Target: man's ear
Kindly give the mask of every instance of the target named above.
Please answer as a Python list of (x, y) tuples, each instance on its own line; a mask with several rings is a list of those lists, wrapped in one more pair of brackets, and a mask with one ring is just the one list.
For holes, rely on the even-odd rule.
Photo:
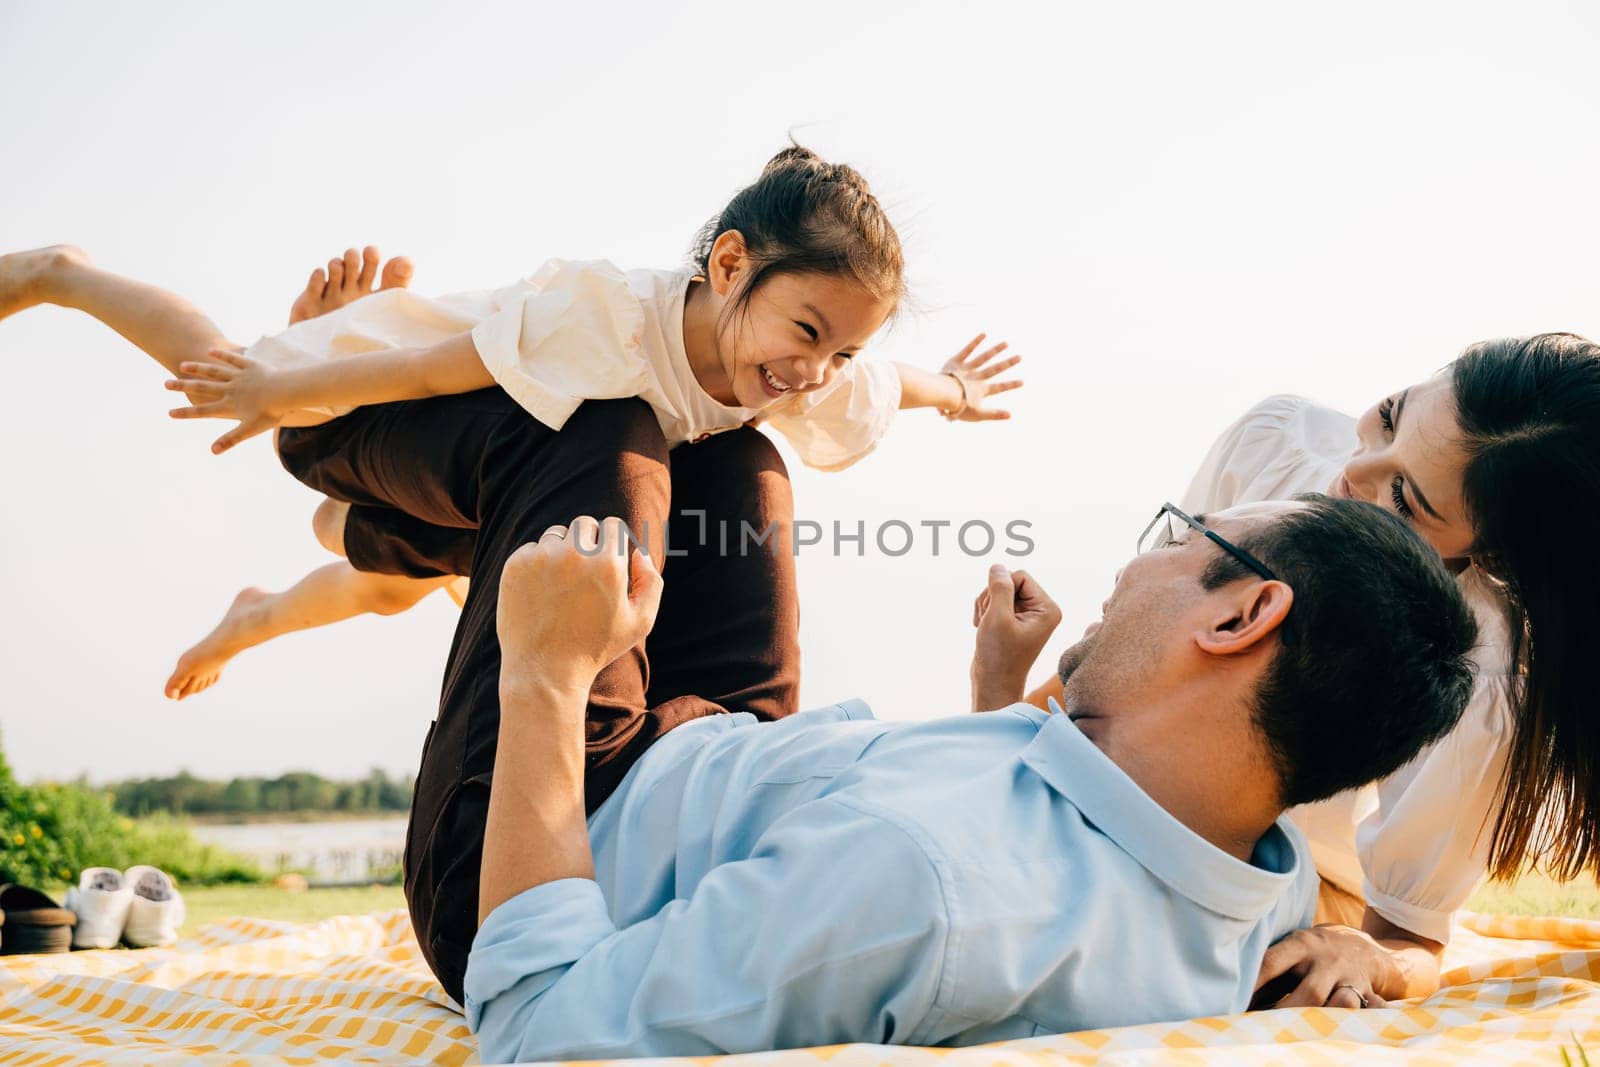
[(750, 263), (743, 235), (738, 230), (727, 230), (717, 238), (708, 257), (708, 280), (714, 292), (723, 297), (728, 297), (742, 281)]
[(1250, 651), (1279, 630), (1292, 606), (1294, 595), (1290, 586), (1279, 580), (1265, 580), (1249, 583), (1237, 583), (1208, 626), (1196, 635), (1196, 643), (1203, 652), (1221, 656), (1241, 654)]

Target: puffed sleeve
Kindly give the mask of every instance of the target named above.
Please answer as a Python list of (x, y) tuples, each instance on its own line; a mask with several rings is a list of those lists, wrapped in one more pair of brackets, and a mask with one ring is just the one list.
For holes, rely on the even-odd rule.
[(889, 427), (900, 405), (901, 387), (898, 371), (891, 362), (858, 357), (849, 361), (826, 388), (798, 396), (765, 420), (788, 439), (807, 466), (826, 471), (842, 470), (870, 454)]
[(643, 309), (621, 270), (604, 261), (582, 263), (551, 260), (530, 281), (528, 294), (482, 321), (471, 332), (478, 354), (497, 383), (536, 419), (557, 431), (585, 399), (613, 399), (639, 395), (647, 388), (648, 368), (641, 347), (645, 318)]
[(1299, 461), (1300, 451), (1289, 446), (1286, 431), (1290, 420), (1310, 402), (1302, 397), (1284, 394), (1269, 397), (1255, 405), (1225, 430), (1214, 443), (1199, 467), (1182, 499), (1182, 506), (1193, 514), (1214, 511), (1254, 501), (1244, 498), (1247, 487), (1277, 480), (1263, 477), (1275, 465), (1290, 469)]
[(935, 1009), (950, 934), (943, 886), (931, 861), (907, 832), (840, 802), (822, 800), (801, 806), (772, 825), (749, 857), (712, 868), (686, 900), (676, 900), (648, 919), (618, 929), (596, 882), (569, 879), (534, 887), (495, 908), (475, 936), (464, 981), (466, 1015), (486, 1063), (652, 1056), (700, 1056), (863, 1041), (936, 1044), (961, 1028)]
[(1364, 895), (1369, 906), (1391, 923), (1442, 944), (1449, 940), (1452, 914), (1462, 906), (1486, 874), (1489, 842), (1511, 729), (1506, 676), (1501, 672), (1482, 672), (1458, 727), (1412, 762), (1378, 784), (1379, 808), (1357, 825), (1356, 844), (1364, 874)]

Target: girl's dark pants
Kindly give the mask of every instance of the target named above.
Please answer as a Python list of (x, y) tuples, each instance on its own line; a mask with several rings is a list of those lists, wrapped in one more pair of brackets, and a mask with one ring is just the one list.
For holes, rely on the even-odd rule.
[[(495, 624), (499, 577), (507, 558), (520, 546), (581, 515), (622, 517), (662, 566), (666, 590), (649, 640), (604, 670), (592, 687), (587, 719), (587, 806), (593, 813), (652, 741), (679, 724), (709, 714), (747, 711), (766, 721), (794, 712), (798, 686), (798, 604), (791, 544), (792, 498), (785, 465), (766, 436), (747, 427), (668, 451), (654, 414), (640, 399), (585, 402), (559, 433), (537, 422), (498, 388), (456, 396), (365, 407), (319, 427), (280, 430), (279, 453), (286, 468), (305, 485), (353, 505), (345, 534), (349, 559), (360, 570), (421, 576), (464, 573), (473, 579), (450, 649), (437, 716), (427, 737), (417, 778), (405, 850), (405, 893), (422, 952), (446, 989), (459, 1003), (467, 957), (477, 926), (479, 871), (498, 732), (500, 653)], [(659, 541), (670, 516), (670, 552), (663, 557)]]

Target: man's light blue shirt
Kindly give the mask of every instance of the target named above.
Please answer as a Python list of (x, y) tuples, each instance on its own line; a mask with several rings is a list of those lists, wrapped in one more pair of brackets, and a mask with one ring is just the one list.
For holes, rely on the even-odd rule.
[(918, 723), (878, 723), (862, 702), (852, 701), (764, 724), (747, 715), (713, 716), (681, 726), (653, 745), (589, 822), (597, 880), (566, 879), (531, 888), (494, 909), (476, 936), (465, 977), (466, 1011), (484, 1062), (721, 1053), (854, 1042), (953, 1045), (1227, 1013), (1245, 1009), (1263, 954), (1272, 941), (1313, 921), (1317, 877), (1299, 832), (1281, 818), (1247, 864), (1210, 845), (1154, 802), (1067, 718), (1020, 704), (1000, 711)]

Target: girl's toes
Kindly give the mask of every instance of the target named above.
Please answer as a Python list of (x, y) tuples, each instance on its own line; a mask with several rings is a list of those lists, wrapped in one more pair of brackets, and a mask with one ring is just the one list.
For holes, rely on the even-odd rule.
[(326, 295), (330, 298), (335, 297), (342, 288), (344, 281), (344, 260), (340, 258), (330, 259), (327, 268), (327, 290)]
[(374, 246), (369, 245), (364, 248), (362, 253), (358, 286), (361, 294), (367, 294), (371, 292), (378, 277), (378, 269), (380, 258), (378, 249)]
[(361, 263), (361, 255), (356, 249), (352, 248), (346, 251), (343, 258), (343, 270), (342, 289), (346, 298), (353, 298), (360, 295)]
[(401, 256), (390, 259), (383, 267), (380, 289), (404, 288), (408, 286), (413, 274), (414, 269), (412, 263), (408, 258)]

